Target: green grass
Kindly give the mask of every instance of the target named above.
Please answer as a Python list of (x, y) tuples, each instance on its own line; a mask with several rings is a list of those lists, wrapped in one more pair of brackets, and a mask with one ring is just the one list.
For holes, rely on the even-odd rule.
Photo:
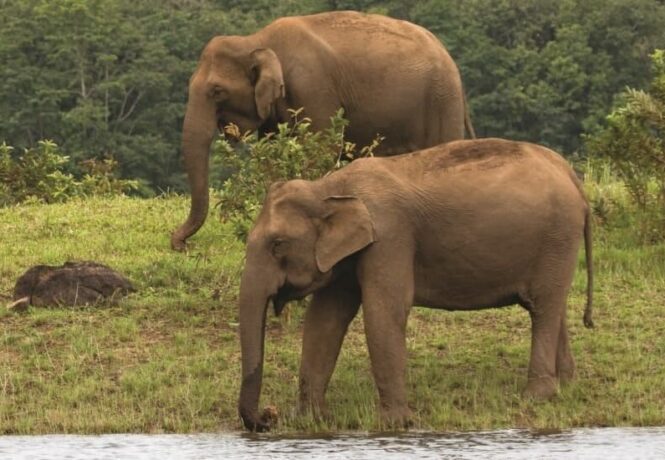
[[(90, 199), (55, 205), (34, 205), (0, 209), (0, 302), (9, 303), (15, 280), (31, 265), (90, 259), (105, 263), (127, 275), (139, 290), (114, 307), (66, 309), (31, 308), (24, 314), (0, 311), (0, 433), (198, 432), (242, 429), (236, 412), (240, 367), (236, 299), (244, 247), (232, 237), (232, 229), (212, 217), (192, 240), (193, 248), (187, 255), (169, 250), (169, 233), (187, 214), (188, 201), (182, 197), (145, 200), (120, 198)], [(665, 425), (665, 244), (637, 245), (630, 227), (607, 224), (596, 230), (595, 258), (596, 274), (595, 331), (582, 327), (585, 281), (582, 256), (570, 299), (569, 324), (579, 377), (550, 402), (532, 402), (519, 397), (526, 380), (530, 334), (529, 315), (518, 307), (469, 313), (454, 313), (415, 308), (411, 314), (408, 330), (410, 402), (417, 416), (416, 428), (439, 430), (481, 430), (511, 427), (554, 428), (585, 426)], [(319, 422), (295, 414), (303, 309), (299, 304), (289, 305), (287, 318), (269, 319), (262, 405), (275, 404), (280, 412), (279, 432), (381, 430), (375, 405), (377, 397), (370, 371), (360, 314), (352, 324), (327, 394), (334, 422)], [(612, 214), (621, 201), (622, 190), (613, 192)]]

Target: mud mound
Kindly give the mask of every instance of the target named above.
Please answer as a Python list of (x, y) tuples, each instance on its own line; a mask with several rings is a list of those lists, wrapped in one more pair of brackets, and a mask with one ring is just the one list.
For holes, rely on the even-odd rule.
[(14, 302), (8, 308), (16, 310), (26, 309), (28, 305), (41, 306), (67, 306), (94, 305), (101, 302), (112, 303), (119, 298), (135, 290), (129, 280), (119, 273), (104, 265), (91, 261), (67, 262), (61, 266), (37, 265), (26, 271), (17, 281), (14, 290)]

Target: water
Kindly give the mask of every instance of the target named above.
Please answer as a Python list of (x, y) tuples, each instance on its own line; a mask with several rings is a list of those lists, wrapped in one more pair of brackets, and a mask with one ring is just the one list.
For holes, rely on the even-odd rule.
[(242, 434), (156, 435), (111, 435), (89, 436), (67, 435), (30, 436), (0, 436), (0, 459), (25, 460), (56, 459), (60, 460), (117, 459), (157, 460), (254, 459), (399, 459), (407, 458), (434, 459), (448, 458), (457, 459), (665, 459), (665, 427), (652, 428), (612, 428), (578, 429), (548, 434), (539, 434), (521, 430), (446, 434), (414, 433), (399, 435), (334, 435), (326, 437), (297, 438)]

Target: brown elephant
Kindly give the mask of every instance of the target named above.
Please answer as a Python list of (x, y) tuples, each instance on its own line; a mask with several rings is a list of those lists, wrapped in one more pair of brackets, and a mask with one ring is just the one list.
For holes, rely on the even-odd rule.
[(557, 381), (569, 381), (575, 372), (566, 325), (566, 300), (577, 263), (577, 253), (583, 234), (586, 250), (588, 285), (584, 324), (591, 328), (592, 274), (590, 212), (579, 181), (565, 160), (553, 151), (538, 145), (495, 139), (457, 141), (395, 157), (361, 159), (317, 181), (293, 180), (272, 185), (249, 237), (239, 296), (239, 314), (242, 355), (242, 381), (238, 409), (247, 429), (261, 431), (270, 427), (257, 411), (262, 379), (266, 311), (271, 300), (277, 315), (287, 301), (314, 294), (305, 316), (300, 381), (300, 408), (325, 413), (324, 395), (348, 327), (362, 303), (365, 331), (383, 419), (395, 427), (407, 422), (411, 414), (407, 403), (405, 326), (412, 305), (449, 310), (473, 310), (519, 304), (529, 312), (532, 322), (531, 355), (525, 394), (546, 399), (557, 391)]
[(206, 219), (209, 205), (208, 186), (208, 158), (210, 145), (219, 129), (230, 123), (236, 124), (242, 132), (258, 130), (262, 133), (273, 130), (277, 124), (290, 121), (289, 109), (304, 108), (304, 114), (311, 119), (313, 129), (319, 130), (328, 126), (332, 115), (341, 107), (350, 123), (346, 132), (347, 139), (359, 145), (367, 145), (379, 134), (385, 137), (376, 153), (380, 155), (403, 153), (464, 137), (465, 122), (471, 136), (475, 138), (466, 110), (463, 90), (458, 68), (441, 43), (428, 31), (414, 24), (382, 16), (351, 12), (331, 12), (307, 16), (280, 18), (251, 36), (216, 36), (205, 47), (189, 85), (189, 95), (182, 136), (182, 150), (191, 192), (191, 206), (188, 218), (171, 236), (173, 249), (184, 249), (186, 239), (197, 232)]

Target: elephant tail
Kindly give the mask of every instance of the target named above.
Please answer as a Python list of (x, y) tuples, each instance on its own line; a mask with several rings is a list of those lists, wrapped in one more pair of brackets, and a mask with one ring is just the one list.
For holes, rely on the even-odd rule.
[(592, 318), (593, 285), (593, 269), (592, 246), (591, 215), (591, 211), (587, 208), (585, 216), (584, 236), (586, 265), (587, 273), (587, 300), (585, 308), (583, 321), (585, 326), (588, 328), (593, 328), (594, 324)]

